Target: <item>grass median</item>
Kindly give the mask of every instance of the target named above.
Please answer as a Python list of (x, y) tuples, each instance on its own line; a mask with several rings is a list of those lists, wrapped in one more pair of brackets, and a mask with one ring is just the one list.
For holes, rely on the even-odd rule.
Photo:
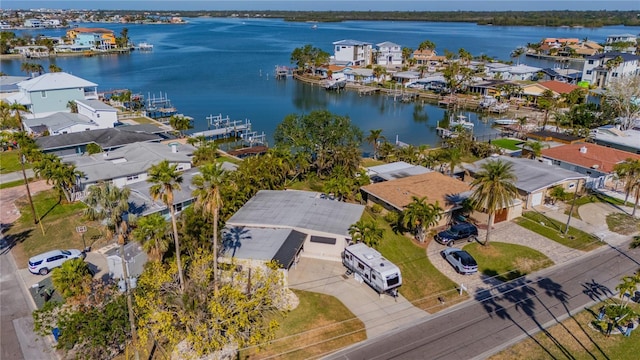
[(478, 243), (474, 243), (464, 246), (464, 250), (470, 253), (478, 263), (478, 268), (481, 273), (487, 276), (493, 277), (501, 281), (509, 281), (553, 265), (553, 261), (540, 252), (531, 248), (521, 245), (496, 242), (490, 242), (488, 246), (484, 246)]
[(589, 251), (599, 247), (604, 244), (595, 236), (570, 226), (566, 235), (563, 233), (566, 225), (548, 217), (543, 214), (533, 211), (523, 213), (523, 216), (514, 220), (517, 224), (539, 234), (568, 247), (583, 251)]

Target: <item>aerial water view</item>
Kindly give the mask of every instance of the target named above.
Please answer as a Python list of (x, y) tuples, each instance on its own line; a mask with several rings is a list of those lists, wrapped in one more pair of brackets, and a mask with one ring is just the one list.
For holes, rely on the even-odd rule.
[(635, 359), (640, 347), (640, 219), (640, 8), (635, 1), (231, 1), (8, 1), (0, 4), (0, 359)]

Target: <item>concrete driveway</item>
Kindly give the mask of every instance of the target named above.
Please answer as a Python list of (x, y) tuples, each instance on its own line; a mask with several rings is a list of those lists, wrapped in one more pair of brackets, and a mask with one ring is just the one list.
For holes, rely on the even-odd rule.
[(290, 288), (321, 293), (333, 296), (339, 300), (365, 324), (367, 339), (383, 335), (394, 329), (401, 328), (420, 321), (430, 314), (415, 307), (400, 295), (396, 298), (385, 295), (380, 296), (377, 292), (366, 284), (357, 282), (354, 277), (345, 275), (346, 269), (341, 262), (302, 257), (296, 267), (289, 270), (288, 279)]

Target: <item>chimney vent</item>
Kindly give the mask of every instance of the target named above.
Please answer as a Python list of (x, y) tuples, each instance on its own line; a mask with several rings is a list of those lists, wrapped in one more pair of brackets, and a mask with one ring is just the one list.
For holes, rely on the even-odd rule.
[(583, 146), (580, 148), (580, 153), (586, 154), (587, 152), (587, 147)]

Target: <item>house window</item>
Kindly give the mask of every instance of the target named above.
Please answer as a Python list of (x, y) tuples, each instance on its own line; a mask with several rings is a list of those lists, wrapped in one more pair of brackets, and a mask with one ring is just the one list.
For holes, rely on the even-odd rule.
[(594, 60), (590, 60), (589, 59), (588, 64), (594, 64)]
[(42, 98), (46, 98), (47, 97), (46, 92), (47, 91), (41, 91), (41, 96)]
[(587, 70), (586, 73), (587, 75), (591, 75), (592, 74), (592, 70)]
[(95, 117), (100, 118), (100, 114), (99, 113), (95, 115), (97, 116)]
[(572, 189), (575, 188), (576, 184), (575, 183), (571, 183), (570, 185), (569, 183), (568, 189)]
[(617, 72), (613, 72), (615, 73), (612, 73), (612, 77), (618, 77), (618, 73)]
[(555, 165), (559, 166), (561, 163), (560, 161), (556, 160), (552, 160), (552, 164)]
[(338, 45), (335, 50), (337, 52), (341, 51), (340, 50), (340, 48)]
[(127, 181), (135, 180), (139, 179), (139, 175), (132, 175), (134, 176), (129, 176), (127, 177)]

